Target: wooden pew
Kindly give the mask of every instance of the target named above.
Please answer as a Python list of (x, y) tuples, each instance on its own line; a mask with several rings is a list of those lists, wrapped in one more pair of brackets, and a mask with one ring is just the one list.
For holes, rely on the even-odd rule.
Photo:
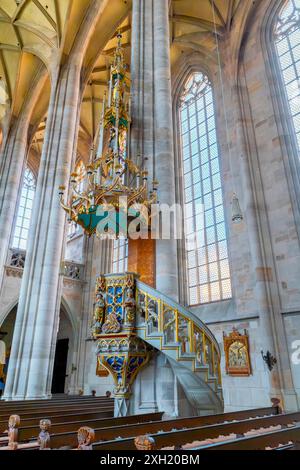
[[(51, 418), (51, 416), (55, 422), (55, 417), (59, 418), (63, 416), (72, 416), (76, 418), (77, 415), (90, 413), (92, 414), (99, 413), (105, 411), (109, 411), (111, 414), (114, 410), (114, 406), (107, 407), (91, 406), (91, 407), (76, 409), (67, 409), (63, 411), (59, 410), (53, 411), (49, 410), (41, 411), (36, 411), (33, 413), (21, 413), (25, 421), (33, 420), (33, 424), (37, 423), (39, 419), (46, 417)], [(0, 432), (3, 427), (8, 420), (10, 415), (9, 416), (5, 415), (3, 420), (1, 417), (1, 423)]]
[[(130, 416), (122, 418), (115, 418), (111, 419), (111, 424), (109, 424), (108, 420), (103, 418), (90, 420), (83, 419), (70, 422), (56, 423), (52, 423), (51, 430), (51, 448), (58, 448), (67, 445), (76, 446), (76, 440), (77, 432), (80, 427), (87, 426), (94, 429), (98, 439), (105, 435), (107, 428), (112, 429), (116, 428), (130, 429), (131, 425), (135, 425), (137, 423), (145, 423), (146, 428), (150, 422), (160, 420), (158, 422), (162, 423), (161, 418), (163, 413), (150, 413), (152, 414)], [(20, 427), (18, 437), (19, 442), (24, 442), (32, 439), (36, 439), (39, 429), (37, 425), (36, 426), (26, 427)], [(114, 436), (118, 437), (118, 432), (116, 432)]]
[[(77, 432), (80, 427), (86, 427), (86, 420), (82, 421), (77, 421), (73, 423), (68, 423), (68, 422), (60, 424), (60, 427), (56, 426), (51, 423), (51, 430), (49, 431), (51, 440), (51, 448), (58, 448), (64, 446), (77, 447)], [(163, 413), (160, 412), (152, 413), (115, 418), (98, 419), (96, 424), (101, 425), (101, 430), (115, 426), (119, 426), (121, 425), (127, 427), (133, 424), (140, 423), (145, 423), (154, 421), (157, 422), (162, 419)], [(18, 450), (29, 450), (38, 448), (36, 441), (37, 436), (39, 432), (39, 426), (36, 426), (25, 428), (18, 426), (18, 441), (19, 445)], [(0, 446), (7, 446), (8, 438), (7, 436), (4, 441), (0, 442)], [(53, 434), (53, 430), (57, 431), (61, 428), (65, 431), (60, 434)], [(73, 432), (68, 432), (66, 431), (68, 427), (75, 430)], [(24, 446), (22, 442), (26, 440), (28, 445)], [(8, 450), (2, 447), (0, 450)], [(27, 442), (33, 439), (32, 443)]]
[(10, 401), (0, 400), (0, 408), (3, 406), (12, 404), (12, 403), (17, 405), (20, 404), (26, 403), (35, 404), (51, 402), (62, 402), (69, 401), (82, 400), (94, 398), (107, 398), (104, 396), (98, 396), (94, 397), (91, 395), (57, 395), (59, 396), (53, 395), (53, 397), (48, 399), (28, 400), (24, 400)]
[(278, 450), (281, 450), (280, 445), (283, 445), (282, 450), (286, 450), (284, 447), (295, 450), (300, 450), (300, 424), (292, 428), (284, 429), (254, 436), (241, 438), (221, 443), (211, 444), (206, 446), (196, 447), (192, 449), (197, 451), (212, 450), (265, 450), (266, 448), (270, 448)]
[(0, 413), (4, 413), (8, 410), (13, 409), (17, 410), (28, 409), (33, 409), (41, 407), (68, 406), (74, 405), (75, 406), (83, 405), (90, 403), (112, 402), (113, 400), (112, 398), (102, 397), (90, 397), (83, 400), (78, 399), (74, 400), (45, 400), (39, 403), (31, 403), (31, 401), (24, 401), (20, 403), (10, 402), (6, 402), (4, 405), (0, 404)]
[[(213, 433), (212, 436), (218, 436), (225, 432), (229, 434), (238, 428), (241, 434), (243, 425), (246, 432), (253, 427), (270, 426), (269, 420), (273, 424), (275, 418), (281, 419), (281, 424), (287, 424), (300, 419), (299, 414), (285, 415), (278, 415), (279, 411), (278, 407), (272, 407), (253, 410), (249, 410), (210, 416), (190, 418), (183, 418), (175, 420), (152, 422), (145, 424), (135, 424), (142, 421), (132, 421), (130, 426), (122, 424), (116, 425), (116, 418), (113, 418), (114, 424), (109, 426), (107, 421), (104, 429), (103, 421), (98, 418), (87, 421), (84, 416), (82, 419), (71, 422), (62, 422), (53, 425), (51, 431), (52, 449), (66, 445), (71, 445), (73, 448), (76, 438), (76, 430), (83, 425), (95, 428), (97, 439), (111, 439), (128, 436), (134, 437), (143, 433), (153, 433), (160, 447), (167, 445), (174, 445), (178, 446), (186, 442), (192, 442), (198, 439), (201, 432), (201, 438), (208, 438), (207, 432)], [(135, 449), (133, 439), (123, 439), (115, 441), (102, 442), (94, 444), (95, 448), (109, 449)], [(19, 430), (19, 442), (31, 439), (36, 439), (39, 429), (37, 425), (24, 427)], [(237, 422), (227, 422), (231, 420), (241, 420)], [(260, 418), (245, 421), (258, 416)], [(219, 424), (210, 425), (211, 423), (223, 423)], [(191, 428), (184, 431), (183, 428)], [(169, 432), (175, 429), (178, 431)], [(152, 416), (152, 421), (156, 418)], [(161, 415), (157, 419), (161, 419)], [(159, 431), (159, 435), (155, 434)], [(176, 442), (172, 442), (175, 438)]]
[(92, 410), (114, 410), (114, 405), (113, 401), (111, 401), (107, 403), (96, 402), (98, 403), (90, 403), (78, 405), (53, 406), (49, 407), (39, 407), (32, 409), (21, 409), (21, 410), (13, 408), (8, 411), (7, 409), (3, 415), (0, 411), (0, 421), (7, 421), (10, 415), (15, 414), (21, 414), (23, 418), (27, 418), (34, 417), (40, 415), (46, 415), (52, 413), (61, 414), (69, 412), (72, 413), (80, 412)]
[[(239, 421), (234, 421), (226, 423), (210, 425), (202, 425), (188, 429), (179, 428), (176, 420), (173, 425), (173, 430), (169, 431), (172, 426), (172, 422), (162, 422), (160, 426), (155, 423), (150, 423), (146, 426), (131, 426), (126, 429), (107, 429), (102, 433), (106, 437), (131, 435), (133, 437), (94, 443), (93, 449), (98, 450), (135, 450), (134, 437), (143, 434), (147, 434), (155, 439), (157, 449), (164, 447), (173, 447), (178, 448), (186, 444), (213, 438), (217, 438), (220, 436), (229, 436), (232, 434), (240, 435), (255, 429), (266, 428), (279, 425), (286, 426), (300, 421), (300, 412), (293, 413), (247, 419)], [(99, 430), (95, 429), (96, 437), (99, 435)], [(182, 426), (183, 421), (179, 420)], [(184, 427), (188, 426), (187, 422)]]
[[(133, 417), (127, 417), (132, 419), (130, 426), (121, 422), (117, 423), (116, 418), (112, 419), (113, 424), (109, 425), (106, 419), (104, 428), (102, 419), (87, 420), (83, 417), (79, 420), (71, 422), (65, 422), (57, 424), (52, 424), (51, 435), (51, 448), (57, 448), (68, 445), (74, 447), (76, 440), (76, 432), (79, 427), (84, 425), (93, 428), (97, 439), (106, 440), (124, 437), (121, 440), (98, 443), (101, 448), (106, 449), (107, 445), (110, 448), (119, 449), (119, 445), (126, 449), (135, 449), (133, 439), (123, 439), (127, 436), (133, 437), (145, 433), (149, 434), (152, 433), (157, 437), (156, 432), (165, 431), (158, 436), (164, 438), (160, 445), (170, 445), (171, 440), (177, 433), (179, 441), (174, 444), (179, 445), (186, 437), (188, 443), (198, 438), (199, 428), (206, 436), (207, 428), (216, 428), (215, 435), (219, 436), (225, 426), (224, 421), (242, 419), (246, 420), (252, 417), (256, 417), (260, 415), (260, 418), (256, 418), (257, 422), (264, 416), (272, 418), (274, 413), (278, 413), (278, 408), (265, 408), (258, 410), (250, 410), (239, 412), (223, 414), (212, 416), (198, 417), (164, 421), (155, 421), (155, 415), (151, 415), (151, 421), (144, 422), (145, 415), (142, 421)], [(38, 431), (38, 426), (22, 427), (19, 431), (19, 442), (31, 439), (35, 439)], [(284, 416), (284, 422), (291, 422), (293, 418)], [(194, 431), (191, 441), (187, 434)], [(221, 424), (212, 426), (210, 422), (221, 423)], [(246, 430), (249, 430), (249, 424), (246, 424)], [(169, 432), (175, 429), (180, 430), (176, 432)], [(231, 424), (238, 425), (241, 421)], [(190, 429), (182, 431), (184, 427)], [(160, 413), (158, 419), (162, 419)], [(249, 422), (253, 423), (253, 419)]]
[[(70, 422), (78, 420), (80, 421), (97, 419), (101, 418), (103, 413), (99, 407), (95, 407), (95, 408), (88, 411), (82, 410), (78, 412), (69, 412), (65, 413), (57, 412), (54, 413), (50, 412), (46, 414), (42, 414), (38, 413), (32, 417), (32, 416), (23, 419), (23, 413), (22, 416), (22, 427), (35, 426), (41, 419), (45, 418), (50, 419), (53, 423), (57, 423)], [(7, 428), (7, 420), (2, 420), (4, 421), (0, 421), (0, 433)]]
[[(162, 430), (166, 432), (175, 429), (191, 428), (208, 425), (214, 423), (240, 419), (246, 419), (250, 417), (269, 415), (279, 413), (279, 408), (270, 407), (260, 409), (209, 416), (189, 418), (183, 418), (175, 420), (152, 422), (146, 430), (140, 427), (136, 429), (137, 425), (114, 428), (105, 430), (105, 436), (103, 436), (102, 425), (102, 417), (101, 410), (97, 410), (97, 416), (88, 417), (85, 410), (84, 415), (77, 415), (73, 420), (74, 414), (66, 417), (65, 413), (60, 417), (59, 422), (55, 422), (56, 416), (45, 415), (39, 417), (35, 417), (30, 420), (24, 421), (22, 418), (22, 427), (19, 432), (19, 441), (24, 441), (30, 439), (35, 439), (38, 431), (38, 423), (41, 418), (49, 418), (52, 422), (52, 427), (51, 434), (57, 434), (57, 436), (52, 436), (53, 447), (63, 445), (63, 433), (70, 433), (65, 438), (68, 445), (74, 441), (74, 433), (80, 426), (85, 425), (96, 429), (97, 440), (109, 440), (118, 437), (126, 437), (130, 436), (134, 437), (145, 432), (149, 433), (151, 427), (151, 432), (155, 433)], [(155, 415), (152, 415), (151, 421), (155, 421)], [(132, 423), (137, 423), (142, 421), (132, 421)], [(161, 412), (158, 419), (161, 420)], [(111, 425), (116, 427), (116, 424)]]
[[(224, 423), (224, 421), (240, 420), (262, 416), (266, 416), (278, 414), (278, 408), (261, 408), (257, 409), (249, 410), (244, 411), (214, 415), (197, 417), (172, 419), (164, 422), (165, 426), (168, 423), (174, 427), (174, 423), (178, 424), (178, 428), (186, 427), (188, 428), (207, 425), (210, 424)], [(94, 409), (88, 410), (84, 409), (74, 413), (73, 411), (65, 413), (62, 415), (60, 411), (56, 412), (49, 411), (49, 413), (41, 415), (38, 412), (33, 415), (27, 416), (26, 414), (22, 414), (22, 426), (34, 426), (43, 418), (48, 418), (54, 423), (61, 423), (65, 422), (90, 420), (99, 419), (99, 414), (102, 411), (97, 407)], [(0, 431), (5, 428), (6, 430), (7, 420), (4, 420), (0, 422)]]
[(0, 407), (3, 406), (11, 404), (21, 404), (25, 403), (32, 404), (37, 404), (47, 402), (49, 403), (54, 402), (80, 401), (82, 401), (91, 399), (108, 398), (106, 395), (97, 395), (99, 396), (87, 395), (82, 396), (76, 395), (66, 395), (63, 397), (58, 397), (54, 396), (51, 398), (44, 399), (30, 400), (7, 400), (9, 401), (4, 400), (0, 400)]

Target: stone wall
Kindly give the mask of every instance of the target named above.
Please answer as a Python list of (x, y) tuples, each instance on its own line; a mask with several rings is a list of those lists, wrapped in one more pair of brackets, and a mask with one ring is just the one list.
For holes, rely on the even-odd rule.
[[(174, 122), (177, 146), (176, 153), (177, 169), (180, 157), (178, 131), (178, 118), (176, 104), (181, 88), (188, 74), (196, 70), (204, 70), (210, 77), (214, 86), (217, 126), (219, 138), (225, 209), (228, 229), (228, 237), (233, 293), (233, 300), (196, 307), (192, 309), (211, 329), (216, 336), (223, 352), (223, 332), (228, 333), (234, 327), (242, 331), (246, 328), (249, 334), (251, 358), (253, 373), (249, 378), (236, 378), (225, 375), (224, 356), (222, 362), (225, 411), (269, 405), (271, 396), (281, 396), (286, 409), (296, 409), (300, 406), (299, 393), (299, 367), (291, 365), (291, 342), (297, 338), (298, 313), (300, 305), (299, 287), (300, 269), (299, 231), (298, 216), (293, 201), (290, 168), (287, 162), (291, 156), (285, 143), (289, 136), (284, 134), (280, 119), (285, 119), (284, 113), (278, 114), (278, 93), (272, 82), (278, 81), (278, 71), (266, 52), (272, 44), (266, 42), (270, 35), (271, 19), (282, 2), (275, 0), (265, 0), (258, 3), (246, 19), (237, 16), (230, 35), (220, 42), (222, 77), (215, 62), (194, 52), (183, 54), (173, 70)], [(234, 191), (238, 194), (244, 217), (242, 224), (234, 225), (231, 221), (231, 198)], [(277, 365), (270, 374), (261, 356), (261, 351), (269, 350), (277, 359)], [(180, 278), (185, 280), (183, 248), (179, 243), (179, 251), (181, 255)], [(185, 291), (181, 288), (181, 301), (186, 302)], [(227, 143), (226, 120), (228, 125), (229, 147)], [(245, 39), (241, 25), (243, 21), (245, 25)], [(180, 172), (177, 177), (180, 186)]]

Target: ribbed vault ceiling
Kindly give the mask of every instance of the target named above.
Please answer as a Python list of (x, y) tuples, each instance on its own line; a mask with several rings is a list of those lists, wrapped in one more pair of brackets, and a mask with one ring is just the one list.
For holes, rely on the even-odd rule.
[[(173, 0), (170, 6), (170, 37), (172, 66), (173, 67), (184, 51), (195, 51), (204, 54), (211, 54), (216, 48), (215, 30), (217, 32), (219, 40), (230, 30), (234, 16), (241, 0)], [(107, 45), (103, 52), (98, 58), (85, 91), (81, 112), (81, 127), (80, 134), (82, 138), (93, 139), (99, 124), (103, 94), (106, 88), (109, 77), (109, 66), (116, 43), (116, 36)], [(125, 49), (125, 57), (130, 70), (131, 22), (131, 14), (122, 23), (120, 27), (123, 37), (122, 41)]]
[[(8, 105), (16, 116), (20, 111), (30, 84), (42, 63), (48, 66), (54, 55), (63, 52), (68, 53), (86, 10), (92, 0), (17, 0), (0, 0), (0, 122)], [(229, 30), (241, 0), (171, 0), (170, 5), (170, 39), (172, 64), (174, 65), (184, 51), (198, 51), (205, 54), (214, 51), (216, 43), (214, 32), (215, 28), (213, 10), (214, 6), (217, 34), (221, 37)], [(106, 88), (109, 66), (117, 38), (113, 35), (97, 59), (85, 90), (82, 106), (80, 134), (82, 138), (88, 140), (94, 137), (99, 121), (103, 94)], [(126, 52), (126, 59), (130, 67), (131, 14), (124, 17), (124, 3), (130, 8), (131, 0), (109, 0), (114, 16), (118, 15), (118, 6), (120, 6), (119, 26), (123, 34), (123, 42)], [(42, 142), (44, 123), (42, 123), (37, 139)], [(101, 28), (97, 34), (101, 35)], [(92, 49), (90, 56), (94, 54)]]
[(0, 0), (0, 75), (1, 79), (0, 86), (0, 119), (5, 111), (5, 104), (13, 108), (14, 114), (18, 114), (30, 84), (42, 63), (47, 64), (53, 52), (59, 48), (70, 0), (23, 0), (19, 1), (11, 0)]

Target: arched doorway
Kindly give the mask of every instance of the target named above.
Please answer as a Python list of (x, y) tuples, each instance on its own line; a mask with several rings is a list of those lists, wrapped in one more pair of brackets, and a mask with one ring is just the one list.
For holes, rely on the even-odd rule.
[[(52, 385), (52, 394), (63, 393), (68, 393), (70, 375), (72, 372), (72, 363), (74, 348), (74, 340), (73, 327), (65, 308), (61, 306), (56, 348), (53, 372)], [(5, 363), (0, 365), (0, 395), (3, 395), (8, 367), (11, 348), (17, 311), (17, 304), (8, 314), (0, 327), (0, 353), (1, 351), (0, 361)], [(5, 353), (5, 361), (3, 361), (3, 350)]]
[(68, 315), (62, 305), (60, 312), (60, 316), (55, 355), (52, 382), (51, 393), (54, 394), (68, 393), (69, 380), (72, 369), (72, 354), (74, 347), (73, 328)]
[(3, 395), (7, 373), (12, 342), (15, 322), (17, 310), (17, 304), (10, 312), (5, 319), (0, 327), (0, 348), (1, 352), (0, 363), (0, 395)]

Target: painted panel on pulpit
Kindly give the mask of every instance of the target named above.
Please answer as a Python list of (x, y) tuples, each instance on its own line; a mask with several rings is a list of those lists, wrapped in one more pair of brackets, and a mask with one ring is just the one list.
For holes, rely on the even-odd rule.
[(234, 327), (233, 330), (228, 336), (224, 333), (223, 335), (224, 339), (224, 345), (226, 368), (226, 374), (234, 376), (247, 376), (251, 375), (251, 367), (249, 349), (249, 338), (246, 330), (244, 330), (244, 334), (240, 334)]

